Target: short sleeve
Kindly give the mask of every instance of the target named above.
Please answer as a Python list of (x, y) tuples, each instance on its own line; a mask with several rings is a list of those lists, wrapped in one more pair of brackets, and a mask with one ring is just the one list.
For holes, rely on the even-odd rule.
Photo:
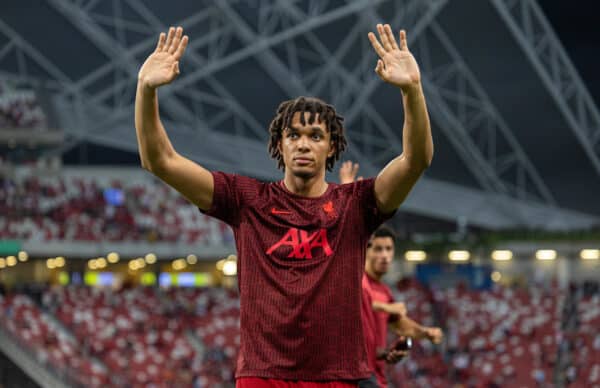
[(354, 194), (360, 202), (361, 209), (367, 231), (370, 234), (374, 232), (380, 225), (394, 216), (397, 210), (386, 214), (380, 212), (377, 206), (374, 189), (375, 178), (370, 178), (368, 179), (360, 180), (355, 182)]
[(239, 222), (241, 212), (245, 202), (243, 192), (244, 182), (243, 184), (244, 177), (234, 174), (229, 174), (222, 172), (212, 172), (214, 183), (214, 188), (212, 204), (208, 211), (199, 210), (209, 216), (214, 217), (226, 223), (231, 226), (236, 226)]

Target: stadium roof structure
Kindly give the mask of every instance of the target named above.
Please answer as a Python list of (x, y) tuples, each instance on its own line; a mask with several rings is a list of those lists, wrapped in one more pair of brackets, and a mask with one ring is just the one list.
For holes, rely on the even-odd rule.
[(600, 223), (600, 112), (538, 4), (531, 0), (493, 0), (464, 2), (441, 0), (337, 0), (156, 1), (128, 0), (18, 0), (0, 4), (0, 76), (36, 84), (48, 99), (51, 113), (68, 138), (57, 151), (66, 152), (82, 140), (137, 153), (133, 116), (138, 68), (155, 46), (158, 34), (170, 25), (182, 25), (191, 42), (180, 66), (181, 77), (159, 92), (162, 118), (177, 151), (211, 168), (247, 174), (264, 179), (281, 178), (266, 150), (268, 124), (280, 102), (301, 95), (318, 96), (334, 104), (344, 117), (350, 141), (346, 158), (360, 163), (362, 176), (374, 175), (402, 150), (402, 115), (400, 92), (379, 80), (374, 72), (376, 57), (365, 35), (380, 21), (408, 30), (409, 46), (420, 64), (433, 127), (435, 147), (435, 161), (404, 204), (404, 210), (446, 220), (466, 219), (472, 224), (491, 229), (525, 226), (546, 229), (576, 229)]

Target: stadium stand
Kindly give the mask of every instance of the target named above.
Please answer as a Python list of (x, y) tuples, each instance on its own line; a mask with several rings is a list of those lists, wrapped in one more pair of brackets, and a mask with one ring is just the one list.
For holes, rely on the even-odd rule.
[(8, 83), (0, 82), (0, 129), (16, 130), (23, 129), (38, 129), (43, 130), (47, 129), (46, 117), (38, 102), (34, 91), (30, 89), (24, 89), (11, 87)]
[[(234, 371), (239, 341), (239, 302), (235, 292), (221, 288), (174, 288), (168, 289), (137, 287), (118, 290), (71, 286), (49, 288), (43, 291), (40, 305), (23, 292), (0, 297), (0, 327), (9, 332), (41, 362), (78, 386), (153, 387), (181, 386), (228, 388), (234, 386)], [(441, 387), (454, 386), (497, 387), (512, 386), (533, 387), (552, 386), (563, 373), (568, 387), (590, 387), (598, 384), (600, 368), (600, 336), (597, 332), (600, 322), (600, 294), (596, 288), (576, 286), (575, 298), (569, 303), (568, 291), (560, 289), (556, 284), (515, 287), (496, 285), (490, 290), (469, 289), (461, 285), (441, 289), (426, 287), (413, 278), (405, 278), (393, 290), (396, 300), (405, 302), (412, 317), (426, 325), (442, 325), (446, 332), (445, 346), (435, 347), (424, 341), (418, 341), (407, 360), (389, 367), (390, 387)], [(570, 338), (568, 363), (560, 366), (557, 360), (560, 347), (567, 343)], [(568, 304), (573, 303), (577, 324), (571, 333), (563, 327), (573, 311)]]
[(201, 213), (177, 193), (162, 183), (143, 175), (137, 180), (122, 180), (106, 175), (102, 177), (90, 177), (83, 174), (76, 176), (35, 176), (27, 174), (17, 176), (0, 178), (0, 239), (16, 239), (40, 241), (154, 241), (232, 245), (233, 237), (227, 226)]

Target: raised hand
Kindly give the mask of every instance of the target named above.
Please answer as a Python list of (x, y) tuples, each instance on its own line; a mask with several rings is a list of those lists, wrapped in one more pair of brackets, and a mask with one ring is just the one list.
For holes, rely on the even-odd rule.
[(351, 161), (346, 161), (341, 165), (339, 173), (339, 179), (341, 184), (352, 183), (355, 179), (359, 168), (359, 164)]
[(414, 86), (418, 86), (421, 78), (417, 62), (408, 49), (407, 44), (406, 32), (402, 29), (399, 34), (400, 44), (399, 47), (389, 24), (382, 25), (378, 23), (377, 28), (379, 35), (379, 41), (373, 32), (368, 33), (369, 40), (379, 57), (375, 71), (379, 75), (381, 79), (391, 84), (399, 87), (405, 91)]
[(164, 32), (160, 34), (157, 46), (155, 50), (146, 60), (140, 69), (138, 76), (139, 81), (143, 82), (145, 86), (153, 89), (169, 83), (173, 81), (179, 73), (179, 61), (184, 53), (188, 43), (188, 36), (183, 36), (183, 31), (182, 27), (170, 27), (167, 36)]

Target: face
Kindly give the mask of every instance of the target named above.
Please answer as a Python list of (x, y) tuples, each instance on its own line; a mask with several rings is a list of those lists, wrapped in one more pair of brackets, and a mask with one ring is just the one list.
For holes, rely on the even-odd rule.
[(313, 123), (309, 124), (310, 112), (303, 112), (305, 120), (305, 125), (302, 124), (300, 118), (301, 112), (295, 112), (292, 118), (291, 123), (289, 128), (284, 128), (279, 146), (284, 161), (286, 172), (288, 171), (295, 176), (305, 179), (311, 178), (319, 174), (325, 174), (326, 164), (327, 158), (333, 155), (334, 149), (329, 131), (324, 122), (319, 122), (319, 116), (317, 113)]
[(377, 275), (382, 276), (388, 271), (394, 256), (394, 240), (390, 237), (376, 237), (371, 240), (371, 245), (367, 248), (366, 257), (366, 265)]

